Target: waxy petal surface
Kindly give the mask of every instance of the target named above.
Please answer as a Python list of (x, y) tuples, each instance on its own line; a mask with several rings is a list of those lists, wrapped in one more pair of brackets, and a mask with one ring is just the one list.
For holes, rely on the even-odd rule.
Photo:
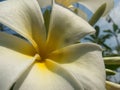
[(44, 8), (51, 5), (52, 4), (52, 0), (37, 0), (41, 8)]
[(41, 46), (41, 44), (43, 44), (45, 42), (46, 38), (46, 30), (45, 30), (43, 18), (42, 13), (40, 9), (40, 7), (37, 1), (35, 0), (10, 0), (6, 1), (0, 2), (0, 23), (2, 23), (12, 29), (16, 32), (20, 34), (31, 42), (35, 48), (39, 48), (37, 46), (37, 44)]
[(22, 40), (16, 37), (9, 35), (5, 33), (1, 33), (0, 31), (0, 89), (3, 90), (9, 90), (16, 81), (24, 72), (34, 61), (36, 59), (32, 56), (34, 55), (34, 51), (33, 47), (29, 45), (29, 44)]
[(16, 84), (16, 88), (18, 88), (19, 86), (19, 90), (74, 90), (74, 89), (67, 80), (53, 72), (52, 72), (46, 67), (45, 63), (35, 63), (28, 75), (25, 79), (21, 85), (20, 87), (19, 84), (18, 83), (18, 87)]
[[(69, 80), (72, 76), (76, 81), (77, 79), (78, 86), (82, 86), (80, 87), (84, 89), (75, 89), (78, 90), (105, 90), (105, 68), (104, 66), (100, 47), (94, 44), (75, 44), (77, 45), (72, 45), (59, 50), (54, 51), (49, 57), (49, 58), (57, 63), (59, 63), (58, 65), (54, 63), (50, 62), (47, 65), (55, 72), (59, 73), (59, 75), (62, 70), (66, 70), (60, 74), (64, 76), (62, 77), (69, 78), (66, 80)], [(74, 81), (75, 82), (70, 81), (75, 88), (77, 88), (74, 83), (77, 83)], [(70, 76), (70, 77), (64, 72), (67, 71)]]
[[(75, 43), (80, 39), (86, 35), (92, 33), (96, 32), (95, 31), (94, 28), (90, 26), (87, 22), (78, 16), (74, 14), (74, 13), (67, 9), (59, 5), (55, 4), (53, 4), (51, 17), (50, 22), (48, 35), (47, 42), (48, 49), (47, 50), (52, 51), (65, 46)], [(49, 50), (50, 47), (51, 50)]]
[(0, 32), (0, 46), (3, 47), (10, 49), (23, 54), (30, 56), (34, 56), (36, 52), (33, 46), (27, 41), (12, 35), (8, 34), (4, 32)]

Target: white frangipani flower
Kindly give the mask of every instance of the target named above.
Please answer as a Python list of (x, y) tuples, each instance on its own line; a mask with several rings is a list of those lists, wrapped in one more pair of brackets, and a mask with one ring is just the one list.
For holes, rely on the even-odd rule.
[(67, 9), (55, 3), (52, 4), (52, 8), (49, 27), (47, 31), (44, 23), (45, 23), (40, 7), (40, 3), (36, 0), (9, 0), (7, 1), (0, 2), (0, 22), (5, 25), (9, 27), (27, 39), (28, 41), (19, 38), (4, 32), (0, 32), (0, 90), (10, 90), (11, 86), (15, 90), (105, 90), (105, 69), (101, 53), (101, 49), (98, 45), (89, 43), (81, 44), (82, 43), (75, 44), (77, 41), (86, 35), (96, 31), (85, 21)]

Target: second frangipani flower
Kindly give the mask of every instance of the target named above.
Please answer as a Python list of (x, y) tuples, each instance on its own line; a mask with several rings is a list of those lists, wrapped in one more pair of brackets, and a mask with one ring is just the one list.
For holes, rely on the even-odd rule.
[(8, 90), (12, 87), (15, 90), (72, 90), (105, 90), (105, 70), (103, 60), (102, 61), (101, 49), (98, 45), (89, 43), (75, 43), (80, 39), (86, 35), (95, 32), (95, 31), (88, 23), (78, 16), (69, 10), (53, 2), (48, 31), (43, 23), (45, 23), (40, 7), (40, 3), (35, 0), (10, 0), (6, 1), (0, 2), (0, 22), (5, 25), (12, 29), (27, 39), (27, 41), (9, 34), (0, 31), (0, 90)]

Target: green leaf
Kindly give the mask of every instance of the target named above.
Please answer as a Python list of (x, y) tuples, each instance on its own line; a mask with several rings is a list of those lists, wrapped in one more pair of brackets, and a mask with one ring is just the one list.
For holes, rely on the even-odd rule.
[(103, 39), (108, 39), (113, 35), (110, 34), (106, 34), (108, 35), (103, 36)]
[(103, 43), (101, 44), (107, 49), (112, 50), (107, 44)]
[(95, 35), (90, 35), (91, 38), (95, 40), (96, 39)]
[(102, 6), (101, 4), (101, 8), (100, 6), (98, 10), (97, 10), (89, 21), (90, 24), (93, 25), (98, 21), (103, 14), (106, 8), (106, 4), (105, 2)]
[(103, 32), (109, 33), (111, 34), (114, 33), (110, 30), (104, 30)]
[(99, 37), (100, 33), (100, 29), (99, 26), (95, 26), (96, 34), (95, 32), (96, 37)]
[(118, 33), (120, 33), (120, 27), (118, 30)]
[(113, 30), (116, 32), (118, 28), (118, 24), (117, 26), (114, 22), (113, 25)]
[(115, 70), (120, 67), (120, 65), (105, 65), (106, 68), (113, 70)]

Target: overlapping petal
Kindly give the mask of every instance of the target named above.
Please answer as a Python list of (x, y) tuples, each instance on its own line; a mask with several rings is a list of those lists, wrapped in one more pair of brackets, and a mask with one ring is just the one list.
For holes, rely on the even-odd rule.
[(35, 48), (37, 48), (37, 44), (41, 45), (46, 39), (46, 33), (45, 29), (44, 24), (42, 13), (40, 9), (40, 7), (37, 1), (35, 0), (7, 0), (9, 1), (4, 1), (0, 3), (0, 23), (2, 23), (7, 26), (9, 27), (26, 38), (33, 44)]
[(55, 73), (51, 72), (46, 66), (45, 63), (38, 63), (34, 64), (34, 65), (28, 75), (25, 79), (21, 85), (20, 87), (19, 85), (21, 84), (16, 84), (16, 87), (15, 85), (16, 90), (18, 89), (19, 86), (19, 89), (20, 90), (74, 90), (74, 89), (67, 80), (60, 76)]
[(26, 42), (18, 38), (11, 35), (5, 34), (7, 33), (1, 33), (0, 31), (0, 89), (3, 90), (9, 90), (11, 87), (26, 69), (34, 62), (35, 58), (33, 56), (35, 52), (32, 46)]
[(56, 0), (57, 2), (65, 6), (68, 6), (74, 3), (78, 2), (86, 7), (92, 11), (93, 13), (96, 12), (99, 7), (105, 3), (107, 4), (107, 6), (105, 10), (104, 15), (108, 13), (110, 11), (114, 4), (114, 0)]
[[(75, 44), (77, 45), (72, 45), (59, 50), (54, 51), (50, 56), (49, 54), (49, 58), (55, 62), (60, 63), (58, 64), (54, 63), (50, 61), (49, 60), (47, 64), (48, 68), (49, 68), (55, 72), (59, 73), (61, 75), (69, 80), (73, 78), (73, 81), (70, 81), (75, 88), (78, 88), (74, 90), (105, 90), (105, 68), (103, 64), (101, 52), (101, 49), (97, 46), (93, 44)], [(78, 84), (75, 84), (76, 83)], [(76, 85), (78, 86), (75, 86)], [(79, 86), (81, 87), (78, 87)]]
[[(61, 6), (53, 3), (52, 11), (49, 28), (48, 33), (46, 37), (46, 32), (42, 15), (40, 8), (41, 3), (34, 0), (8, 0), (0, 3), (0, 22), (6, 25), (23, 36), (29, 40), (29, 42), (21, 39), (17, 37), (4, 33), (0, 33), (0, 70), (0, 81), (4, 81), (0, 83), (0, 89), (7, 90), (11, 88), (14, 83), (13, 89), (18, 90), (75, 90), (105, 90), (105, 70), (102, 59), (101, 50), (97, 45), (91, 44), (75, 44), (77, 41), (86, 35), (96, 31), (85, 21), (81, 18), (76, 15), (72, 12)], [(43, 47), (44, 43), (46, 45), (43, 49)], [(42, 55), (41, 58), (38, 54)], [(47, 42), (45, 43), (47, 37)], [(42, 49), (42, 51), (40, 50), (38, 49)]]
[(78, 8), (73, 6), (72, 4), (70, 7), (69, 5), (69, 9), (73, 11), (74, 13), (75, 11), (75, 15), (76, 14), (82, 18), (87, 21), (88, 17), (87, 19), (87, 14), (85, 12)]
[(61, 4), (68, 7), (70, 5), (78, 1), (79, 0), (54, 0), (57, 2), (60, 4)]
[(36, 52), (34, 48), (29, 42), (24, 40), (12, 35), (8, 34), (4, 32), (0, 32), (0, 46), (3, 47), (10, 49), (23, 54), (30, 56), (34, 56)]
[(103, 15), (107, 14), (111, 9), (112, 7), (113, 9), (114, 1), (115, 0), (78, 0), (80, 4), (84, 5), (85, 6), (93, 12), (93, 13), (96, 12), (99, 7), (105, 3), (107, 4), (105, 11)]
[(37, 0), (40, 6), (40, 7), (44, 8), (51, 5), (52, 4), (52, 0)]
[(52, 51), (59, 48), (64, 47), (64, 46), (72, 44), (76, 42), (83, 37), (88, 34), (95, 32), (95, 31), (88, 23), (78, 16), (74, 14), (74, 13), (59, 5), (55, 4), (53, 4), (52, 12), (50, 22), (48, 35), (47, 42), (48, 49), (47, 50), (50, 48), (52, 49), (49, 51)]

